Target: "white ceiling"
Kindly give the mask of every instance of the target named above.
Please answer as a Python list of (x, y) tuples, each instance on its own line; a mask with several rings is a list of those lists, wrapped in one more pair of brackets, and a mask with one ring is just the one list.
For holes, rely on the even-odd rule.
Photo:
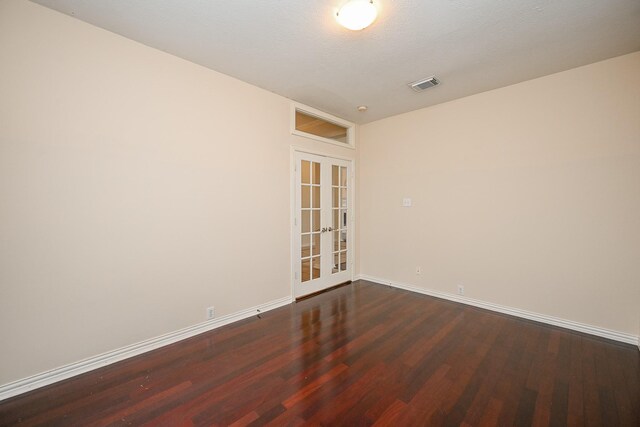
[[(38, 3), (150, 46), (162, 50), (351, 121), (364, 123), (624, 54), (640, 50), (640, 0), (375, 0), (380, 16), (370, 28), (354, 33), (337, 25), (334, 16), (343, 0), (33, 0)], [(416, 94), (406, 83), (435, 75), (443, 82), (440, 86)], [(356, 111), (358, 105), (367, 105), (370, 109), (364, 113)]]

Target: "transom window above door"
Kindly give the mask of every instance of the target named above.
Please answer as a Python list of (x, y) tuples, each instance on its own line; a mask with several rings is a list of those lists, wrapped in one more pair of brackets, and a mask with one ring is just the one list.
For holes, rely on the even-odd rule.
[(350, 148), (355, 148), (355, 125), (339, 118), (301, 104), (294, 103), (292, 106), (291, 129), (292, 134)]

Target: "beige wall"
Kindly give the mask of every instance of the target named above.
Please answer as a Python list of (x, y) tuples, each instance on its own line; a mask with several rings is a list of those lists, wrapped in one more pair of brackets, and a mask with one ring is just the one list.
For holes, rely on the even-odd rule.
[[(640, 52), (379, 121), (361, 127), (359, 152), (360, 214), (360, 273), (455, 295), (457, 284), (464, 284), (467, 297), (638, 335), (640, 284)], [(402, 197), (413, 197), (414, 208), (401, 208)], [(415, 274), (415, 266), (424, 267), (421, 277)]]
[[(25, 1), (5, 0), (0, 2), (0, 312), (0, 385), (5, 383), (204, 321), (206, 306), (215, 305), (218, 317), (290, 295), (290, 145), (315, 148), (313, 141), (289, 135), (290, 101), (284, 98)], [(326, 152), (353, 156), (353, 151), (330, 146)]]

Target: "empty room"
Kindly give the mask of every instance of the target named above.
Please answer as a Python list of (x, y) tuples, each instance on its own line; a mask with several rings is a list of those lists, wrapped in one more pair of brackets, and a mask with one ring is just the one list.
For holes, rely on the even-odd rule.
[(103, 426), (114, 425), (185, 426), (640, 426), (640, 1), (636, 0), (233, 0), (0, 0), (0, 426)]

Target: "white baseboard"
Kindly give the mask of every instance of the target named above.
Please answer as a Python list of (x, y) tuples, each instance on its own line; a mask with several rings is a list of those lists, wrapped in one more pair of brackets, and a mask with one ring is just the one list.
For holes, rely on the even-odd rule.
[(385, 279), (370, 276), (363, 274), (359, 274), (354, 280), (361, 279), (435, 297), (469, 305), (489, 310), (514, 316), (547, 324), (553, 325), (613, 340), (636, 345), (640, 350), (640, 337), (630, 334), (616, 331), (537, 313), (478, 300), (458, 295), (441, 292), (392, 281)]
[(234, 313), (191, 326), (95, 356), (0, 386), (0, 401), (80, 374), (132, 357), (179, 341), (228, 324), (292, 303), (293, 299), (290, 295), (283, 298), (276, 300)]

